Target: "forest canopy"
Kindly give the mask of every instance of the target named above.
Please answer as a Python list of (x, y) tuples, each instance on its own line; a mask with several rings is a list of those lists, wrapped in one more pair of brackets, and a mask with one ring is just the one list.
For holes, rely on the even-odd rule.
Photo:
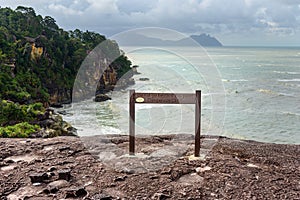
[(113, 41), (108, 40), (101, 34), (89, 31), (82, 31), (78, 29), (71, 31), (65, 31), (57, 25), (55, 19), (50, 16), (45, 16), (37, 15), (33, 8), (20, 6), (14, 10), (7, 8), (0, 8), (0, 99), (9, 100), (23, 104), (25, 103), (40, 102), (46, 103), (53, 99), (54, 96), (62, 96), (56, 100), (62, 103), (71, 101), (71, 93), (74, 81), (78, 70), (82, 62), (85, 58), (97, 45), (106, 40), (108, 44), (113, 44), (111, 50), (119, 52), (121, 56), (111, 65), (115, 68), (118, 77), (130, 70), (131, 63), (125, 56), (121, 54), (118, 45)]
[[(46, 133), (46, 137), (53, 135), (69, 134), (69, 129), (72, 130), (68, 124), (62, 121), (60, 116), (51, 117), (51, 112), (45, 109), (50, 105), (66, 103), (71, 103), (73, 85), (79, 69), (84, 60), (95, 47), (100, 43), (104, 44), (105, 50), (114, 55), (114, 59), (107, 62), (105, 56), (98, 61), (98, 68), (103, 69), (101, 78), (93, 75), (97, 72), (90, 71), (86, 72), (88, 76), (93, 77), (98, 83), (95, 94), (104, 93), (114, 88), (117, 80), (131, 69), (131, 62), (123, 54), (116, 42), (107, 39), (101, 34), (89, 31), (82, 31), (78, 29), (71, 31), (65, 31), (57, 25), (55, 19), (50, 16), (45, 16), (37, 15), (33, 8), (20, 6), (14, 10), (7, 8), (0, 8), (0, 137), (30, 137), (37, 132)], [(85, 82), (78, 85), (85, 85), (89, 83)]]

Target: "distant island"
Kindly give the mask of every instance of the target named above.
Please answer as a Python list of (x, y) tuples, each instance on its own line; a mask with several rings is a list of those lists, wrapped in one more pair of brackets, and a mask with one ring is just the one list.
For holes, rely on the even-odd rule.
[(144, 34), (134, 33), (136, 34), (126, 35), (126, 38), (120, 37), (119, 36), (118, 44), (125, 46), (194, 46), (198, 44), (204, 47), (221, 47), (223, 46), (221, 42), (216, 39), (216, 38), (204, 33), (199, 35), (192, 35), (188, 37), (180, 39), (181, 40), (164, 40), (160, 38), (151, 37), (143, 35)]
[(191, 35), (190, 38), (191, 38), (200, 44), (200, 45), (205, 46), (212, 46), (219, 47), (223, 46), (221, 42), (219, 41), (214, 37), (213, 37), (208, 34), (202, 34), (200, 35)]

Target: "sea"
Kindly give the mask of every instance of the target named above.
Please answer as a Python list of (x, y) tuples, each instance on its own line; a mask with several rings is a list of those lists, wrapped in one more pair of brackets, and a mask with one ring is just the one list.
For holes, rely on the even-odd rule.
[[(135, 84), (125, 89), (113, 91), (109, 94), (113, 100), (97, 103), (90, 99), (67, 105), (62, 108), (67, 114), (62, 117), (77, 128), (79, 136), (85, 136), (105, 134), (128, 134), (129, 124), (129, 89), (138, 92), (160, 92), (193, 93), (197, 90), (201, 90), (202, 97), (201, 118), (201, 135), (220, 135), (233, 138), (259, 141), (263, 142), (293, 144), (300, 144), (300, 48), (292, 47), (211, 47), (207, 48), (181, 47), (160, 47), (132, 48), (125, 50), (126, 55), (137, 68), (139, 74), (134, 75)], [(142, 135), (173, 134), (195, 134), (195, 105), (153, 104), (136, 104), (136, 136)]]

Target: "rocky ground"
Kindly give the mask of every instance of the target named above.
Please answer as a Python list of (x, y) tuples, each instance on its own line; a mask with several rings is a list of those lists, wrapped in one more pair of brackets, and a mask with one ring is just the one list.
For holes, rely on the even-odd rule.
[(45, 139), (0, 139), (0, 199), (115, 199), (300, 199), (300, 145), (291, 145), (269, 144), (250, 141), (244, 141), (220, 137), (205, 136), (201, 138), (202, 146), (200, 159), (195, 159), (190, 156), (193, 152), (193, 135), (168, 135), (137, 138), (136, 147), (137, 153), (135, 157), (126, 155), (128, 144), (128, 136), (97, 136), (81, 138), (73, 137), (60, 137)]

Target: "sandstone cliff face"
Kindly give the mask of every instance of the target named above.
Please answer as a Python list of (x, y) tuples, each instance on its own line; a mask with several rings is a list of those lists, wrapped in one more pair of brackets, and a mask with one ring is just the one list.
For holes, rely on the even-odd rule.
[(111, 41), (107, 40), (102, 46), (96, 48), (90, 53), (82, 64), (80, 69), (79, 69), (73, 90), (73, 101), (78, 101), (83, 99), (92, 98), (96, 96), (96, 101), (103, 101), (111, 98), (107, 96), (106, 97), (106, 93), (115, 89), (123, 88), (134, 82), (131, 77), (132, 77), (133, 73), (130, 67), (130, 61), (126, 61), (129, 63), (123, 63), (118, 60), (122, 55), (117, 44)]
[[(99, 95), (107, 94), (106, 93), (115, 89), (124, 88), (128, 86), (129, 84), (133, 84), (133, 80), (130, 75), (129, 76), (124, 78), (125, 77), (118, 78), (118, 73), (116, 69), (111, 66), (110, 65), (105, 68), (106, 67), (100, 67), (104, 65), (98, 65), (98, 67), (95, 67), (94, 71), (92, 70), (87, 69), (84, 74), (78, 74), (84, 77), (78, 79), (76, 84), (80, 84), (76, 86), (75, 87), (73, 91), (73, 96), (75, 101), (93, 97)], [(97, 98), (100, 99), (104, 99), (106, 100), (111, 98), (107, 97), (104, 97), (106, 98)], [(133, 74), (129, 72), (128, 74)], [(101, 101), (103, 100), (99, 100), (97, 101)]]
[(50, 99), (49, 99), (51, 107), (52, 106), (57, 107), (57, 106), (60, 107), (62, 103), (63, 104), (71, 103), (71, 97), (72, 91), (70, 89), (62, 88), (63, 89), (57, 88), (51, 88), (50, 90), (49, 88)]
[(31, 60), (35, 60), (41, 57), (43, 53), (43, 47), (36, 47), (36, 44), (34, 43), (32, 43), (31, 48), (31, 55), (30, 53)]
[(109, 66), (103, 73), (100, 79), (97, 88), (97, 92), (95, 93), (104, 93), (114, 89), (115, 86), (117, 82), (117, 74), (116, 70)]
[[(49, 57), (49, 55), (46, 50), (46, 45), (40, 40), (41, 38), (48, 39), (44, 36), (39, 36), (35, 38), (31, 38), (27, 37), (26, 39), (28, 47), (30, 43), (29, 51), (31, 51), (27, 53), (29, 53), (31, 62), (32, 62), (36, 64), (41, 66), (39, 67), (44, 67), (40, 62), (40, 59), (45, 59), (49, 61), (49, 65), (53, 64), (51, 62), (53, 59)], [(71, 90), (67, 88), (62, 87), (58, 87), (54, 80), (53, 83), (49, 84), (49, 83), (43, 83), (47, 86), (48, 92), (50, 96), (49, 100), (49, 104), (55, 107), (59, 106), (63, 103), (70, 103), (71, 101)], [(45, 67), (50, 67), (51, 66), (47, 66)], [(47, 82), (49, 81), (43, 80)]]
[[(124, 67), (131, 71), (128, 67), (128, 62), (123, 66), (123, 62), (118, 62), (114, 63), (114, 61), (123, 56), (117, 44), (113, 41), (107, 40), (101, 48), (86, 52), (86, 60), (79, 66), (75, 66), (78, 70), (78, 74), (74, 74), (75, 78), (77, 75), (74, 92), (72, 86), (69, 86), (56, 82), (60, 79), (52, 80), (46, 77), (44, 84), (47, 89), (50, 96), (49, 103), (51, 106), (58, 107), (63, 104), (72, 102), (72, 96), (74, 96), (76, 100), (95, 97), (95, 95), (104, 94), (114, 89), (117, 84), (124, 87), (130, 82), (132, 83), (131, 77), (133, 73), (125, 78), (123, 77), (119, 84), (118, 81), (122, 76), (118, 71), (124, 71), (122, 68)], [(27, 50), (30, 57), (30, 61), (39, 67), (44, 67), (48, 68), (53, 66), (54, 58), (52, 58), (49, 52), (49, 47), (47, 47), (47, 38), (42, 35), (35, 38), (31, 38), (27, 37), (26, 40)], [(46, 62), (48, 66), (44, 66)], [(62, 69), (65, 68), (63, 64)], [(108, 97), (103, 99), (109, 99)]]

